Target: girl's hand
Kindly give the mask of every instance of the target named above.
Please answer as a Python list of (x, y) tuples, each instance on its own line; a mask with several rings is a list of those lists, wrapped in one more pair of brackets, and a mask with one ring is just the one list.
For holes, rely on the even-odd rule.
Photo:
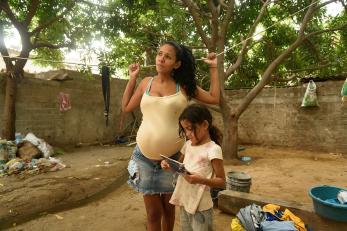
[(170, 166), (166, 160), (162, 160), (160, 164), (162, 169), (165, 169), (166, 170), (170, 168)]
[(140, 70), (140, 64), (138, 63), (132, 63), (134, 64), (130, 64), (128, 68), (130, 77), (132, 78), (136, 78)]
[(217, 67), (217, 57), (216, 53), (212, 52), (213, 53), (209, 53), (206, 58), (203, 59), (205, 63), (209, 64), (210, 68), (213, 68)]
[(204, 178), (203, 178), (200, 176), (194, 173), (190, 173), (192, 174), (184, 174), (183, 176), (188, 183), (193, 184), (200, 184), (202, 183)]

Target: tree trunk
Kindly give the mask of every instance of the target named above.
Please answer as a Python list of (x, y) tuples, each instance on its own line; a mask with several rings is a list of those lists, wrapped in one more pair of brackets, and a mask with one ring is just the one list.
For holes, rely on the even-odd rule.
[[(6, 84), (5, 97), (4, 104), (3, 123), (2, 138), (9, 140), (14, 140), (15, 138), (15, 127), (16, 115), (15, 106), (17, 90), (17, 83), (15, 78), (13, 74), (9, 74), (6, 78)], [(12, 72), (7, 72), (10, 73), (14, 73)]]
[(224, 131), (223, 132), (223, 143), (222, 145), (223, 155), (225, 159), (235, 159), (239, 158), (238, 155), (238, 119), (235, 115), (234, 113), (222, 112), (223, 116)]

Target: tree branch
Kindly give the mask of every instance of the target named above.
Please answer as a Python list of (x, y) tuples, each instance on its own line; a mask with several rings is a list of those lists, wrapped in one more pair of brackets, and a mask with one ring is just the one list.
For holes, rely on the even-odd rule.
[(299, 31), (297, 39), (285, 50), (268, 66), (263, 74), (261, 79), (256, 86), (252, 89), (250, 91), (244, 98), (242, 103), (237, 107), (236, 112), (236, 116), (238, 117), (245, 111), (248, 106), (270, 80), (273, 72), (295, 49), (301, 45), (305, 38), (304, 32), (309, 22), (313, 15), (318, 9), (314, 3), (315, 0), (312, 0), (311, 4), (306, 12)]
[[(220, 41), (218, 45), (218, 48), (219, 52), (223, 52), (225, 51), (226, 37), (228, 28), (232, 17), (234, 13), (235, 1), (236, 0), (230, 0), (229, 3), (228, 7), (226, 11), (224, 19), (222, 21), (220, 28), (220, 33), (219, 37)], [(225, 57), (224, 55), (220, 55), (218, 59), (218, 65), (222, 67), (223, 67), (219, 72), (220, 83), (224, 83), (227, 76), (225, 75), (224, 68)], [(222, 92), (222, 98), (221, 102), (223, 102), (224, 92), (223, 90)], [(220, 104), (223, 105), (223, 103)]]
[(321, 61), (320, 52), (315, 45), (316, 44), (314, 44), (308, 39), (307, 38), (304, 42), (307, 48), (312, 55), (315, 56), (319, 63)]
[(334, 28), (328, 29), (312, 32), (304, 36), (303, 39), (307, 39), (309, 38), (323, 33), (332, 32), (344, 29), (346, 26), (347, 28), (347, 23), (343, 24), (339, 26)]
[(216, 51), (216, 47), (215, 45), (218, 40), (218, 19), (219, 13), (217, 8), (212, 0), (209, 0), (208, 3), (208, 5), (212, 15), (211, 22), (211, 39), (210, 43), (209, 52), (214, 52)]
[(0, 9), (1, 9), (5, 12), (7, 16), (10, 20), (11, 22), (18, 31), (22, 31), (20, 30), (24, 29), (22, 24), (18, 21), (13, 12), (10, 8), (10, 7), (7, 0), (1, 0), (0, 3)]
[[(12, 61), (11, 63), (11, 58), (8, 57), (10, 56), (9, 54), (6, 46), (4, 40), (3, 21), (0, 21), (0, 52), (3, 57), (4, 55), (3, 59), (5, 63), (7, 69), (9, 69), (9, 67), (13, 66)], [(1, 9), (0, 11), (1, 13)]]
[(245, 54), (247, 53), (248, 49), (248, 45), (250, 44), (251, 40), (256, 28), (264, 15), (266, 12), (267, 6), (270, 4), (271, 0), (267, 0), (263, 5), (261, 9), (259, 14), (258, 14), (257, 18), (251, 27), (248, 34), (246, 39), (242, 41), (242, 47), (236, 62), (229, 67), (226, 72), (226, 76), (228, 76), (230, 75), (240, 66)]
[[(226, 10), (229, 10), (229, 6), (223, 1), (225, 0), (218, 0), (220, 5)], [(233, 0), (232, 2), (234, 2)]]
[(192, 16), (197, 29), (198, 34), (199, 34), (202, 39), (204, 44), (208, 47), (211, 47), (210, 42), (210, 40), (206, 34), (203, 29), (201, 18), (198, 12), (199, 10), (195, 3), (194, 3), (190, 0), (182, 0), (183, 4), (187, 7)]
[(56, 22), (62, 19), (67, 13), (71, 11), (76, 4), (76, 1), (72, 1), (72, 3), (66, 7), (65, 12), (64, 10), (61, 14), (54, 17), (49, 20), (48, 20), (44, 23), (35, 28), (31, 33), (30, 31), (30, 35), (32, 35), (40, 33), (41, 31), (49, 26), (55, 22)]
[(228, 27), (230, 23), (231, 18), (233, 14), (235, 5), (235, 0), (231, 0), (229, 3), (229, 5), (226, 11), (226, 15), (223, 21), (222, 22), (220, 29), (220, 33), (222, 37), (223, 35), (223, 40), (225, 40), (226, 32)]
[(336, 0), (331, 0), (327, 1), (321, 4), (316, 6), (317, 8), (318, 9), (323, 7), (331, 3), (336, 2)]
[(345, 4), (343, 0), (339, 0), (340, 4), (341, 3), (347, 13), (347, 5)]
[(28, 13), (24, 21), (25, 26), (26, 26), (27, 28), (30, 23), (32, 19), (36, 13), (39, 2), (38, 0), (32, 0), (31, 3), (30, 7), (28, 11)]
[(70, 47), (74, 44), (71, 43), (59, 44), (52, 44), (48, 42), (37, 42), (37, 43), (33, 45), (33, 49), (42, 48), (61, 49), (59, 48), (62, 48)]

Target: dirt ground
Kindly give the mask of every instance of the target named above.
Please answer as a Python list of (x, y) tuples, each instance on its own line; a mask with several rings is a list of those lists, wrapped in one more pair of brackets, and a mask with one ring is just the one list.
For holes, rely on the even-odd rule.
[[(225, 172), (234, 171), (244, 171), (252, 177), (251, 193), (265, 196), (268, 198), (275, 198), (283, 200), (294, 201), (305, 203), (311, 203), (311, 199), (308, 195), (308, 190), (315, 185), (332, 185), (347, 188), (347, 157), (337, 153), (314, 152), (282, 148), (255, 147), (246, 147), (246, 149), (239, 154), (253, 158), (248, 164), (240, 161), (225, 161)], [(15, 226), (7, 230), (49, 230), (53, 231), (60, 230), (123, 230), (136, 231), (145, 230), (146, 218), (142, 197), (124, 184), (123, 186), (109, 193), (103, 198), (93, 201), (80, 207), (52, 213), (43, 213), (38, 217), (26, 223)], [(217, 209), (215, 209), (215, 230), (219, 231), (230, 230), (230, 223), (231, 215), (222, 213)], [(175, 231), (179, 231), (178, 211), (175, 226)], [(79, 160), (79, 165), (83, 167), (83, 158)]]

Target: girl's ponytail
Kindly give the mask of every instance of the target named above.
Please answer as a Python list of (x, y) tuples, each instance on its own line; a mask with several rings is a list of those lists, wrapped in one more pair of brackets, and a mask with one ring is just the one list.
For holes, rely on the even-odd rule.
[(221, 131), (215, 126), (211, 124), (209, 128), (209, 133), (211, 140), (213, 140), (216, 144), (221, 145), (222, 143), (223, 136)]

